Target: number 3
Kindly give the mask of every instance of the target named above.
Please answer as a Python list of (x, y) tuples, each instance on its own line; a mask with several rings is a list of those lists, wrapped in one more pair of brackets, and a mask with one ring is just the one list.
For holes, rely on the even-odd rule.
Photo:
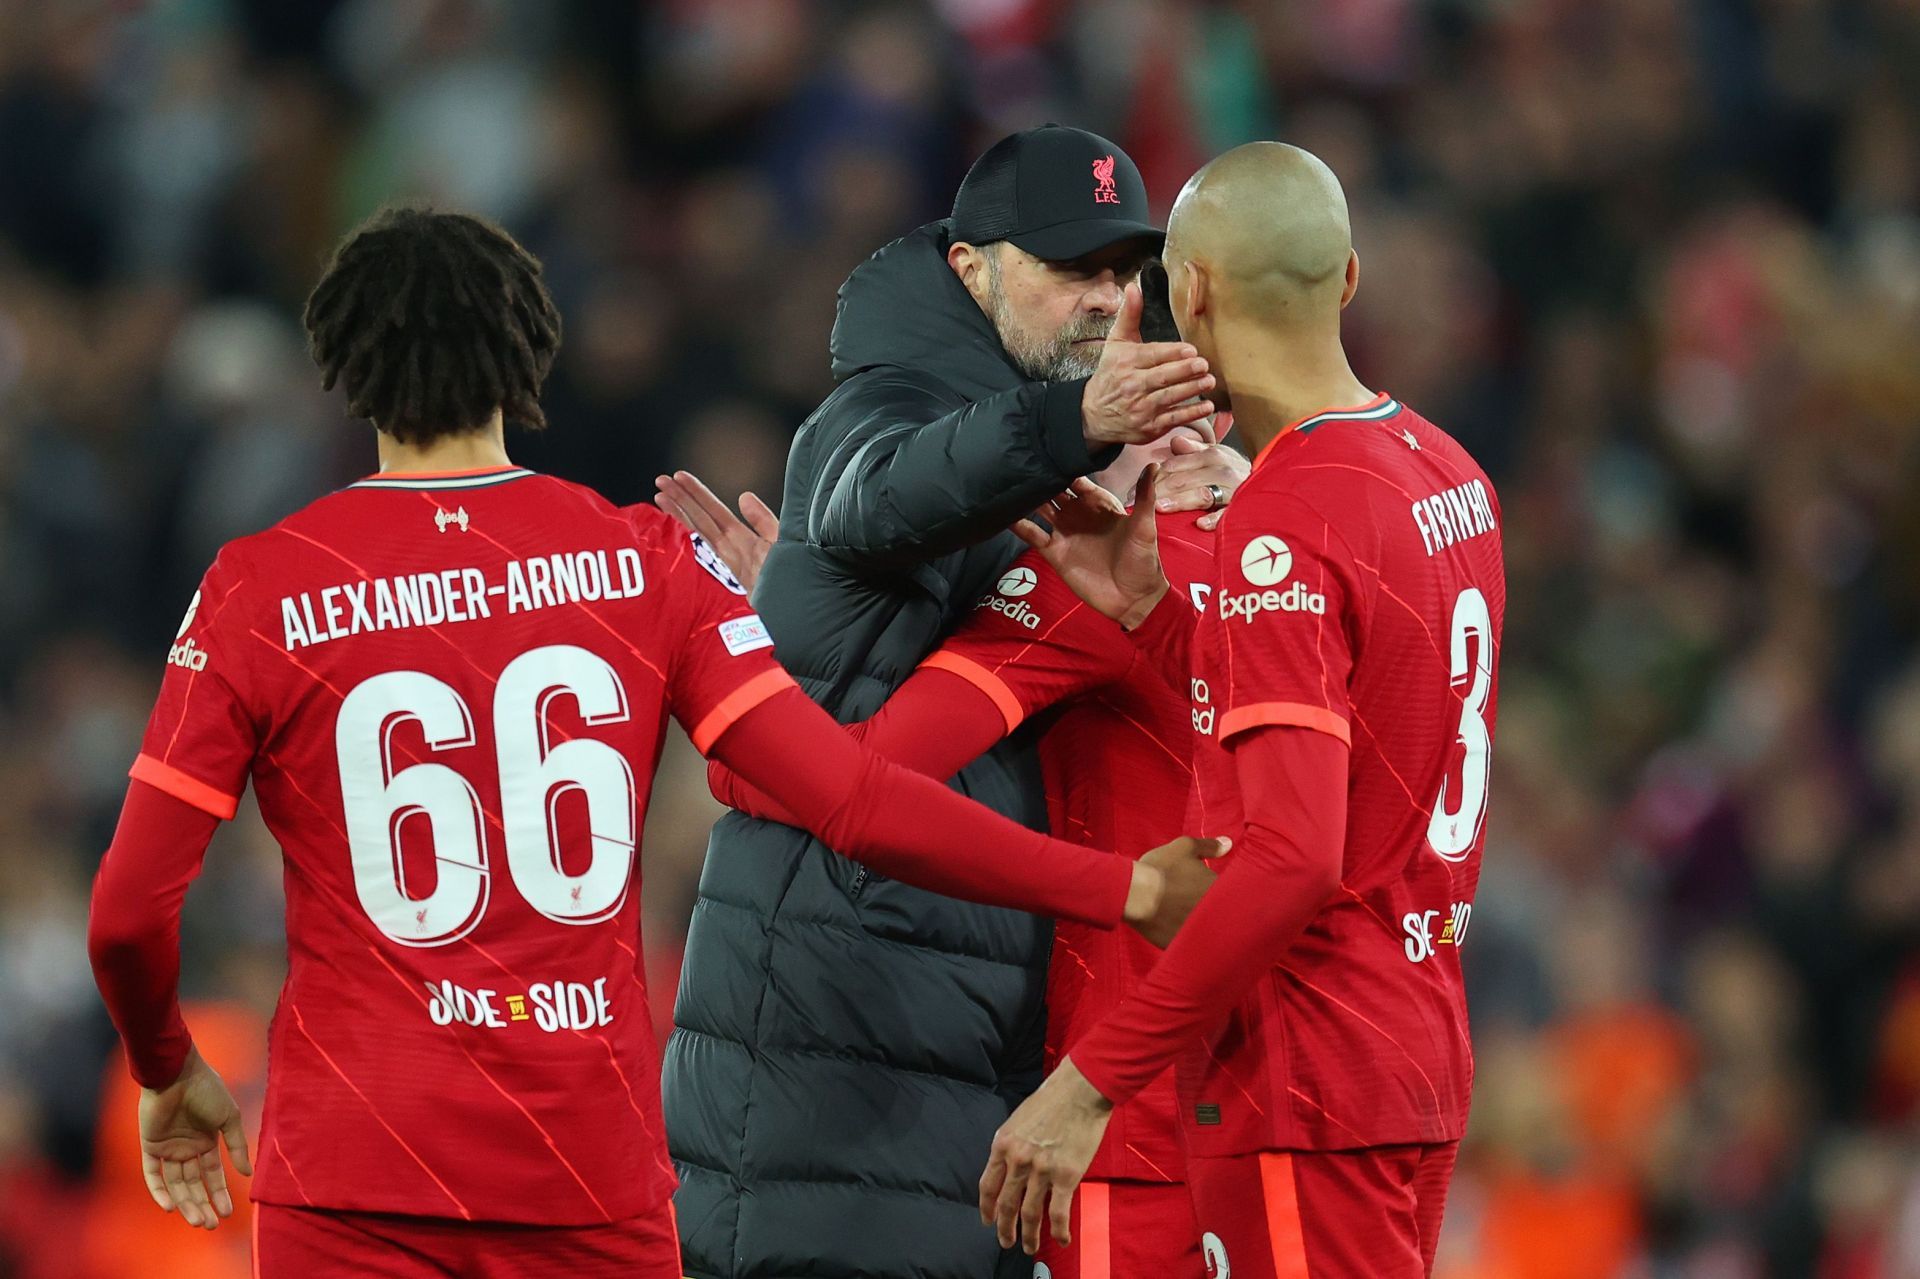
[(1451, 685), (1456, 689), (1471, 680), (1462, 702), (1457, 740), (1465, 749), (1457, 808), (1449, 809), (1448, 779), (1444, 779), (1434, 805), (1426, 837), (1434, 852), (1447, 861), (1464, 862), (1479, 839), (1488, 797), (1490, 736), (1484, 717), (1492, 689), (1493, 628), (1487, 603), (1479, 589), (1467, 588), (1456, 599), (1451, 622)]
[[(457, 692), (443, 681), (417, 671), (396, 671), (368, 678), (344, 698), (336, 724), (336, 746), (355, 886), (361, 904), (380, 932), (399, 944), (425, 948), (451, 943), (477, 927), (488, 905), (491, 873), (481, 802), (471, 783), (444, 763), (422, 762), (394, 771), (390, 739), (395, 726), (417, 720), (432, 752), (456, 750), (476, 743), (470, 710)], [(636, 849), (635, 781), (625, 756), (606, 743), (586, 737), (553, 745), (548, 740), (545, 709), (555, 695), (572, 695), (586, 724), (621, 722), (630, 718), (626, 695), (614, 669), (597, 655), (577, 646), (557, 645), (531, 649), (507, 665), (496, 686), (493, 710), (507, 870), (520, 895), (545, 917), (567, 924), (591, 924), (617, 913), (627, 894)], [(581, 875), (565, 873), (553, 830), (553, 808), (566, 790), (579, 790), (586, 802), (592, 854)], [(438, 880), (432, 892), (420, 898), (409, 893), (398, 839), (408, 817), (425, 816), (432, 833)]]

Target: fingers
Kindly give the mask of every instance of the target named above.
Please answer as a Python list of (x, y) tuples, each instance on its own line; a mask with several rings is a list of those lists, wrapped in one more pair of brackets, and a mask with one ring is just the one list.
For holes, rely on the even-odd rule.
[[(1188, 510), (1211, 511), (1217, 507), (1223, 507), (1230, 490), (1230, 486), (1218, 483), (1214, 472), (1167, 472), (1159, 486), (1159, 495), (1156, 509), (1162, 512), (1184, 511)], [(1221, 495), (1217, 501), (1212, 490), (1218, 488)]]
[[(1198, 362), (1201, 366), (1198, 372), (1205, 372), (1205, 361), (1199, 359), (1197, 349), (1190, 344), (1178, 342), (1132, 344), (1103, 355), (1103, 362), (1123, 375), (1133, 371), (1149, 371), (1171, 363), (1177, 366), (1174, 377), (1192, 377), (1198, 374), (1188, 367), (1190, 362)], [(1138, 389), (1152, 389), (1142, 382)]]
[(1019, 1238), (1019, 1216), (1030, 1177), (1030, 1172), (1023, 1162), (1010, 1162), (1009, 1171), (994, 1204), (993, 1221), (998, 1241), (1003, 1248), (1014, 1247)]
[(1051, 535), (1041, 526), (1031, 519), (1020, 519), (1012, 527), (1012, 531), (1028, 545), (1036, 549), (1044, 552), (1050, 543)]
[(147, 1188), (156, 1205), (164, 1211), (171, 1213), (175, 1211), (175, 1204), (165, 1184), (160, 1161), (152, 1155), (142, 1153), (142, 1174)]
[(979, 1183), (979, 1199), (978, 1206), (983, 1224), (994, 1226), (994, 1211), (1008, 1171), (1006, 1155), (1000, 1141), (997, 1137), (991, 1150), (989, 1162)]
[(1196, 527), (1204, 531), (1213, 531), (1217, 529), (1226, 512), (1224, 508), (1203, 515), (1196, 520)]
[[(1214, 388), (1215, 378), (1210, 374), (1177, 382), (1142, 399), (1142, 407), (1148, 412), (1159, 413), (1188, 401), (1192, 401)], [(1208, 415), (1213, 411), (1209, 402)]]
[(1184, 837), (1176, 843), (1179, 851), (1200, 860), (1211, 860), (1225, 855), (1233, 847), (1233, 841), (1227, 837), (1204, 838)]
[(1137, 280), (1128, 284), (1123, 291), (1121, 306), (1108, 335), (1108, 342), (1138, 343), (1140, 339), (1140, 325), (1144, 302), (1142, 289)]
[(658, 487), (656, 493), (656, 504), (689, 530), (696, 533), (700, 531), (688, 511), (666, 487)]
[(1192, 434), (1183, 434), (1174, 438), (1172, 442), (1172, 452), (1176, 458), (1199, 454), (1204, 455), (1218, 442), (1215, 430), (1215, 418), (1203, 419), (1191, 424), (1187, 429)]
[(1136, 485), (1134, 512), (1154, 509), (1157, 494), (1163, 480), (1161, 464), (1151, 461), (1143, 469)]
[(1144, 368), (1140, 374), (1141, 384), (1145, 389), (1158, 390), (1179, 384), (1205, 380), (1210, 387), (1213, 381), (1206, 359), (1196, 358), (1175, 360)]
[(1095, 508), (1113, 514), (1124, 514), (1126, 509), (1114, 495), (1088, 478), (1082, 477), (1075, 480), (1069, 491), (1078, 499), (1086, 501)]
[(733, 515), (702, 481), (690, 473), (682, 471), (669, 476), (658, 477), (656, 483), (660, 491), (670, 496), (689, 516), (697, 531), (712, 542), (734, 519)]
[(1162, 464), (1167, 477), (1190, 476), (1236, 488), (1245, 478), (1248, 469), (1239, 463), (1240, 456), (1229, 447), (1205, 444), (1183, 433), (1172, 440), (1173, 456)]
[(768, 541), (778, 540), (779, 522), (777, 514), (753, 492), (747, 491), (742, 494), (740, 501), (741, 512), (746, 522), (758, 536)]
[(1056, 1243), (1065, 1248), (1072, 1244), (1070, 1225), (1073, 1199), (1076, 1186), (1055, 1187), (1051, 1197), (1049, 1212), (1052, 1237)]
[(711, 543), (717, 541), (720, 530), (699, 503), (692, 491), (674, 477), (662, 475), (656, 478), (656, 503), (691, 531), (698, 534)]
[(1204, 400), (1178, 404), (1160, 413), (1152, 420), (1145, 433), (1147, 439), (1157, 439), (1174, 429), (1202, 419), (1214, 412), (1212, 404)]
[(167, 1192), (183, 1220), (191, 1226), (200, 1227), (203, 1222), (198, 1200), (186, 1181), (186, 1165), (174, 1160), (162, 1159), (160, 1163), (160, 1171)]
[(656, 477), (657, 501), (691, 530), (717, 546), (738, 521), (720, 500), (696, 477), (685, 471)]
[(219, 1220), (199, 1158), (191, 1158), (180, 1163), (182, 1177), (198, 1213), (200, 1227), (209, 1230), (216, 1229)]
[(229, 1155), (236, 1169), (242, 1174), (250, 1177), (253, 1173), (249, 1148), (245, 1134), (243, 1119), (237, 1109), (232, 1117), (222, 1128), (222, 1136)]
[(1050, 1179), (1043, 1169), (1037, 1167), (1035, 1173), (1028, 1181), (1019, 1211), (1019, 1225), (1020, 1243), (1026, 1253), (1031, 1256), (1038, 1251), (1042, 1221), (1046, 1214)]
[(225, 1171), (219, 1149), (215, 1147), (199, 1157), (198, 1164), (200, 1176), (206, 1187), (210, 1205), (219, 1218), (232, 1217), (233, 1203), (226, 1181)]
[(702, 514), (718, 528), (727, 529), (740, 522), (726, 504), (697, 476), (688, 471), (676, 471), (673, 477), (687, 492)]

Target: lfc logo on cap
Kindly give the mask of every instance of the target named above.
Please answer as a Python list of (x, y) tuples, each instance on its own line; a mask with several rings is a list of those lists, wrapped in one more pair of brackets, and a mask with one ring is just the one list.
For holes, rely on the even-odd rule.
[(1115, 156), (1110, 154), (1092, 161), (1092, 169), (1096, 184), (1094, 195), (1094, 202), (1104, 204), (1120, 204), (1120, 199), (1114, 184)]

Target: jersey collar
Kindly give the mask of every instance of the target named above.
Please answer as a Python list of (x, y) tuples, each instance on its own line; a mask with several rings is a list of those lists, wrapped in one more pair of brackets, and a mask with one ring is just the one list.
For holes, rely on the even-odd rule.
[(1307, 434), (1330, 422), (1361, 421), (1378, 421), (1390, 418), (1401, 411), (1402, 406), (1385, 392), (1380, 392), (1373, 399), (1356, 406), (1323, 409), (1289, 424), (1265, 446), (1253, 461), (1252, 466), (1258, 469), (1281, 440), (1295, 433)]
[(479, 488), (508, 482), (535, 474), (530, 469), (514, 466), (493, 466), (465, 470), (434, 472), (382, 472), (366, 477), (349, 487), (359, 489), (389, 489), (444, 490)]

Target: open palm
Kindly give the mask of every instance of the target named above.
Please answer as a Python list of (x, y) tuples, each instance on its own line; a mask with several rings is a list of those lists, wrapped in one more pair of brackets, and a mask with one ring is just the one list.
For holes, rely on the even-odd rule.
[(165, 1090), (143, 1089), (138, 1106), (143, 1175), (150, 1193), (161, 1209), (178, 1212), (187, 1224), (211, 1230), (234, 1210), (219, 1147), (223, 1139), (235, 1166), (243, 1174), (252, 1175), (240, 1108), (220, 1077), (195, 1051), (179, 1079)]
[(1131, 513), (1116, 498), (1084, 478), (1047, 508), (1051, 531), (1031, 520), (1019, 521), (1014, 531), (1041, 554), (1075, 593), (1094, 609), (1128, 627), (1138, 625), (1169, 589), (1157, 550), (1154, 485), (1159, 468), (1149, 465), (1142, 476)]

